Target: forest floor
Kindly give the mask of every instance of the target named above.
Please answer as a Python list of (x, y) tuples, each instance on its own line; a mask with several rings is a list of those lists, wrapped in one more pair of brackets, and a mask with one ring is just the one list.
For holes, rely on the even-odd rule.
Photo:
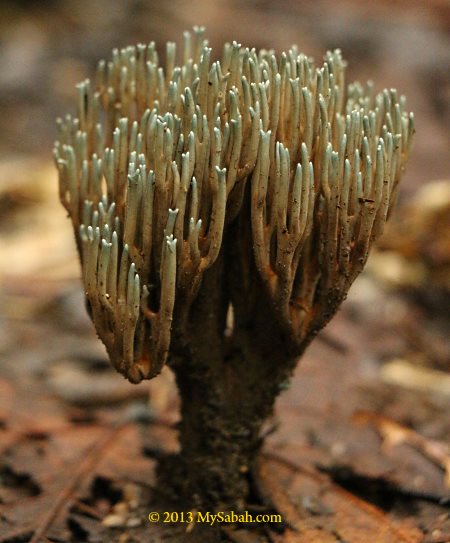
[[(331, 2), (305, 2), (303, 12), (286, 2), (277, 3), (277, 13), (271, 2), (218, 2), (214, 8), (207, 2), (195, 1), (190, 8), (176, 1), (176, 16), (153, 3), (123, 2), (129, 7), (108, 11), (107, 2), (95, 0), (85, 13), (73, 2), (42, 2), (39, 9), (29, 7), (27, 2), (3, 2), (0, 27), (0, 114), (8, 127), (0, 136), (0, 543), (39, 542), (144, 542), (329, 543), (448, 543), (450, 539), (450, 315), (450, 193), (445, 106), (450, 92), (443, 65), (448, 58), (449, 11), (437, 0), (426, 9), (418, 2), (379, 3), (360, 14), (356, 2), (344, 1), (340, 10), (321, 18), (319, 10), (332, 9)], [(392, 82), (406, 93), (419, 121), (416, 145), (397, 210), (384, 235), (339, 313), (308, 349), (266, 428), (267, 438), (258, 474), (261, 490), (284, 522), (260, 524), (163, 523), (165, 511), (183, 512), (173, 504), (161, 505), (155, 481), (155, 464), (159, 454), (177, 450), (178, 396), (169, 370), (150, 383), (130, 385), (112, 370), (85, 311), (71, 226), (57, 200), (56, 175), (50, 158), (55, 116), (73, 108), (74, 84), (92, 70), (93, 61), (115, 46), (129, 42), (171, 39), (193, 23), (200, 12), (213, 37), (213, 46), (229, 36), (238, 9), (241, 25), (251, 21), (247, 41), (259, 47), (275, 17), (273, 45), (280, 48), (295, 42), (319, 59), (321, 50), (339, 42), (357, 78), (372, 77), (380, 86)], [(118, 21), (132, 12), (132, 20), (118, 28)], [(150, 512), (160, 513), (160, 522), (149, 522)], [(248, 510), (257, 515), (259, 508), (249, 503)], [(367, 54), (374, 72), (367, 68)]]

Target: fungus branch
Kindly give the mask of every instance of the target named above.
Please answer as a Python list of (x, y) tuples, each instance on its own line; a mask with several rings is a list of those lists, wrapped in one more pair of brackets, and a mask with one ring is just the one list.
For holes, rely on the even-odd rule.
[(320, 68), (294, 48), (278, 57), (272, 52), (245, 48), (236, 43), (225, 45), (221, 61), (214, 61), (202, 28), (195, 28), (193, 35), (185, 33), (181, 62), (178, 66), (175, 43), (167, 43), (166, 64), (161, 66), (154, 43), (114, 50), (110, 61), (99, 63), (94, 83), (87, 80), (78, 85), (78, 112), (59, 121), (59, 140), (53, 149), (60, 180), (60, 197), (72, 220), (83, 269), (83, 281), (90, 315), (115, 367), (133, 382), (155, 376), (166, 362), (175, 330), (185, 330), (205, 273), (217, 262), (230, 226), (239, 216), (249, 215), (234, 242), (250, 236), (251, 243), (241, 243), (245, 258), (253, 260), (277, 325), (298, 353), (333, 315), (365, 263), (372, 243), (379, 237), (392, 208), (411, 145), (414, 129), (413, 116), (405, 111), (405, 99), (393, 89), (374, 94), (372, 85), (345, 84), (345, 64), (339, 50), (327, 53)]

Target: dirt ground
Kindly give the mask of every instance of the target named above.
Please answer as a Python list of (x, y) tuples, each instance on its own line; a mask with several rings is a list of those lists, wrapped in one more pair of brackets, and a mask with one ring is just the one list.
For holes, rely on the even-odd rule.
[[(148, 1), (1, 1), (0, 8), (0, 331), (0, 543), (38, 542), (140, 542), (179, 541), (196, 542), (441, 543), (450, 542), (450, 248), (450, 191), (448, 133), (450, 117), (450, 6), (445, 0), (357, 2), (353, 0), (289, 2), (285, 0), (160, 2)], [(267, 441), (259, 471), (262, 492), (282, 516), (283, 523), (242, 524), (163, 523), (164, 511), (181, 511), (173, 504), (161, 507), (153, 473), (160, 453), (176, 450), (177, 395), (169, 371), (150, 383), (132, 386), (112, 370), (85, 311), (79, 279), (79, 267), (70, 224), (57, 200), (56, 174), (51, 159), (56, 117), (74, 111), (75, 83), (92, 74), (97, 59), (108, 57), (112, 48), (154, 39), (161, 51), (165, 40), (180, 41), (181, 31), (195, 24), (205, 24), (214, 51), (220, 51), (222, 42), (235, 39), (246, 45), (284, 50), (294, 43), (317, 60), (330, 48), (340, 47), (349, 63), (348, 80), (374, 80), (376, 88), (394, 87), (406, 95), (417, 122), (416, 144), (403, 181), (397, 212), (339, 313), (308, 349), (290, 384), (277, 403), (276, 416), (267, 426)], [(160, 513), (160, 523), (147, 520), (151, 511)]]

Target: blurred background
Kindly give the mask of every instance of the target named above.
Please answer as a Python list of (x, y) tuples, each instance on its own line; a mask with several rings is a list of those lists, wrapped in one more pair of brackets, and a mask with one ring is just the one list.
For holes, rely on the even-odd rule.
[[(325, 463), (343, 459), (376, 474), (398, 467), (396, 483), (410, 483), (423, 491), (443, 493), (443, 461), (432, 469), (418, 457), (401, 467), (402, 450), (383, 464), (383, 451), (373, 452), (374, 437), (352, 427), (352, 416), (361, 409), (391, 418), (427, 438), (445, 442), (450, 434), (448, 411), (450, 404), (450, 186), (449, 163), (450, 91), (450, 3), (446, 0), (311, 1), (263, 0), (120, 1), (89, 0), (0, 1), (0, 369), (3, 397), (0, 401), (0, 420), (10, 421), (14, 391), (22, 387), (39, 395), (45, 393), (62, 405), (74, 407), (118, 405), (148, 396), (148, 384), (131, 386), (109, 369), (104, 349), (96, 337), (84, 309), (78, 263), (70, 223), (58, 201), (56, 172), (50, 156), (56, 135), (55, 118), (75, 110), (75, 83), (93, 74), (98, 59), (109, 58), (112, 48), (154, 40), (163, 59), (165, 40), (181, 42), (181, 31), (204, 24), (214, 53), (220, 57), (224, 41), (237, 40), (245, 46), (283, 51), (295, 43), (319, 64), (326, 49), (340, 48), (348, 62), (348, 81), (373, 79), (377, 89), (394, 87), (407, 96), (408, 108), (415, 113), (417, 131), (415, 143), (402, 183), (398, 207), (364, 274), (357, 280), (340, 313), (309, 350), (288, 393), (281, 398), (277, 412), (282, 424), (275, 442), (287, 450), (308, 441), (306, 430), (313, 426), (329, 456)], [(176, 398), (168, 374), (152, 384), (153, 409), (170, 422), (176, 419)]]
[[(77, 301), (69, 306), (59, 324), (68, 328), (90, 326), (79, 303), (81, 299), (77, 282), (79, 271), (69, 222), (57, 201), (57, 181), (51, 158), (52, 145), (56, 136), (55, 118), (75, 110), (75, 83), (93, 74), (98, 59), (109, 58), (112, 48), (139, 42), (155, 41), (163, 58), (166, 40), (180, 41), (182, 31), (196, 25), (205, 25), (212, 48), (219, 57), (225, 41), (236, 40), (245, 45), (282, 51), (294, 43), (320, 63), (325, 50), (339, 47), (348, 61), (348, 81), (373, 79), (376, 88), (394, 87), (407, 96), (408, 105), (416, 117), (417, 137), (401, 187), (400, 201), (396, 214), (379, 246), (380, 250), (369, 262), (370, 277), (391, 296), (393, 289), (413, 305), (405, 312), (422, 330), (424, 317), (433, 323), (429, 334), (438, 333), (438, 339), (423, 339), (430, 348), (439, 351), (423, 363), (448, 369), (447, 351), (441, 339), (442, 318), (447, 326), (446, 310), (449, 300), (449, 218), (450, 34), (450, 6), (446, 0), (405, 0), (368, 2), (323, 0), (290, 2), (265, 0), (243, 1), (226, 0), (211, 2), (204, 0), (161, 2), (149, 0), (107, 1), (43, 0), (39, 2), (3, 0), (0, 7), (0, 226), (0, 268), (3, 323), (0, 345), (10, 345), (16, 329), (5, 331), (5, 319), (26, 318), (29, 312), (27, 295), (43, 297), (47, 288), (49, 298), (58, 292), (64, 296), (60, 282), (69, 282)], [(380, 295), (367, 287), (366, 291), (350, 296), (370, 313), (370, 301)], [(384, 316), (382, 304), (376, 304), (376, 315), (380, 320), (393, 318), (391, 310)]]

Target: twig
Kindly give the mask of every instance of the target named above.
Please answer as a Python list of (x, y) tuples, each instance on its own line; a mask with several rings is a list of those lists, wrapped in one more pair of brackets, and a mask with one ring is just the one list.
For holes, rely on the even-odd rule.
[(257, 465), (257, 473), (255, 478), (258, 485), (258, 489), (264, 501), (272, 506), (282, 515), (283, 519), (294, 531), (301, 532), (302, 524), (302, 516), (296, 505), (293, 504), (284, 488), (280, 484), (277, 478), (270, 473), (266, 463), (260, 461)]
[(405, 443), (419, 452), (426, 458), (445, 472), (445, 485), (450, 488), (450, 448), (444, 443), (424, 437), (412, 429), (406, 427), (391, 419), (373, 412), (361, 411), (355, 415), (356, 420), (366, 423), (372, 423), (380, 434), (383, 439), (386, 446), (396, 445), (401, 443)]
[(355, 504), (356, 507), (362, 510), (378, 520), (382, 524), (384, 525), (402, 541), (406, 543), (418, 543), (415, 539), (412, 538), (401, 529), (393, 525), (389, 518), (379, 509), (375, 505), (370, 504), (337, 485), (327, 476), (321, 474), (315, 473), (279, 456), (275, 453), (264, 453), (263, 456), (281, 464), (295, 471), (301, 472), (319, 482), (324, 483), (331, 487), (349, 501)]
[(91, 507), (79, 500), (76, 500), (73, 506), (76, 512), (84, 513), (85, 514), (91, 517), (101, 521), (104, 518), (95, 508)]
[(65, 485), (46, 516), (42, 520), (29, 543), (39, 543), (45, 536), (45, 534), (57, 517), (66, 503), (70, 501), (73, 494), (81, 482), (102, 458), (102, 453), (115, 438), (120, 431), (124, 429), (128, 421), (121, 420), (106, 430), (101, 439), (95, 443), (87, 450), (81, 463), (75, 466)]

